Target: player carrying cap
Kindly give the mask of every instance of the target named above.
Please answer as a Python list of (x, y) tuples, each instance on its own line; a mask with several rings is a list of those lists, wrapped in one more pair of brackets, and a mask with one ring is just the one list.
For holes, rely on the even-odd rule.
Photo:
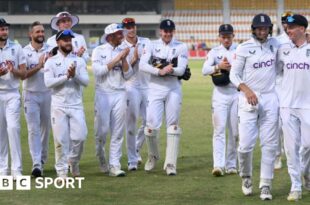
[[(20, 138), (20, 111), (21, 103), (19, 90), (20, 82), (19, 80), (24, 78), (26, 69), (26, 60), (21, 47), (19, 44), (15, 43), (8, 39), (9, 33), (9, 24), (2, 18), (0, 18), (0, 46), (1, 50), (0, 55), (0, 176), (5, 176), (11, 174), (15, 180), (17, 176), (22, 175), (22, 158)], [(9, 153), (9, 149), (11, 154), (11, 169), (9, 169), (9, 158), (8, 160)]]
[[(125, 172), (121, 168), (120, 160), (122, 155), (122, 145), (126, 119), (126, 91), (125, 80), (129, 79), (133, 73), (128, 57), (130, 50), (129, 48), (123, 48), (120, 46), (124, 37), (122, 25), (113, 23), (106, 27), (102, 39), (105, 43), (95, 48), (92, 55), (92, 67), (95, 77), (96, 90), (95, 91), (95, 130), (96, 150), (96, 154), (98, 158), (101, 171), (105, 173), (109, 172), (109, 176), (124, 176)], [(105, 148), (104, 148), (109, 130), (111, 133), (109, 163), (107, 163), (105, 155)]]
[[(211, 49), (203, 66), (202, 72), (204, 76), (211, 75), (214, 85), (212, 101), (212, 119), (214, 131), (213, 132), (213, 169), (212, 174), (215, 176), (223, 176), (226, 170), (227, 174), (237, 174), (237, 149), (238, 127), (238, 117), (237, 113), (238, 93), (236, 87), (230, 82), (229, 75), (233, 58), (234, 57), (237, 45), (233, 43), (234, 34), (233, 27), (229, 24), (224, 24), (219, 27), (219, 38), (221, 45)], [(228, 140), (226, 145), (226, 127), (228, 130)], [(227, 155), (226, 152), (226, 148), (227, 146)]]
[(85, 61), (72, 53), (72, 38), (74, 38), (74, 34), (70, 29), (57, 32), (56, 37), (57, 45), (59, 49), (56, 55), (48, 59), (44, 67), (44, 77), (45, 85), (50, 88), (52, 93), (51, 110), (51, 119), (53, 135), (60, 144), (60, 157), (55, 159), (55, 166), (58, 176), (62, 178), (66, 178), (68, 173), (68, 168), (70, 163), (70, 171), (74, 177), (80, 175), (79, 163), (83, 149), (83, 144), (87, 135), (87, 129), (83, 105), (83, 87), (87, 86), (89, 82), (88, 74)]
[(276, 55), (278, 48), (278, 43), (276, 39), (268, 36), (272, 34), (273, 25), (269, 16), (265, 14), (258, 14), (253, 19), (251, 27), (253, 35), (251, 39), (238, 46), (236, 53), (236, 58), (233, 62), (230, 77), (231, 82), (240, 90), (238, 102), (239, 130), (239, 143), (238, 154), (240, 175), (242, 179), (242, 190), (245, 196), (253, 194), (252, 187), (252, 164), (253, 152), (258, 136), (260, 137), (261, 152), (260, 181), (259, 187), (261, 190), (260, 198), (263, 200), (272, 200), (271, 188), (274, 170), (274, 163), (276, 155), (276, 151), (278, 144), (278, 115), (279, 105), (277, 95), (275, 91), (276, 69)]
[[(310, 130), (310, 90), (305, 87), (309, 81), (310, 77), (309, 68), (310, 70), (310, 45), (307, 41), (306, 34), (306, 30), (308, 26), (308, 21), (303, 15), (295, 14), (286, 18), (287, 29), (287, 33), (291, 41), (281, 46), (278, 53), (278, 59), (280, 67), (283, 71), (283, 80), (281, 85), (280, 110), (284, 140), (284, 145), (286, 154), (288, 170), (291, 181), (291, 188), (287, 200), (294, 201), (301, 199), (302, 195), (302, 176), (304, 179), (304, 188), (310, 191), (310, 140), (309, 136)], [(302, 152), (300, 152), (300, 147), (303, 147)]]
[[(139, 160), (143, 160), (142, 159), (139, 152), (142, 147), (145, 137), (144, 133), (144, 129), (146, 124), (146, 115), (147, 95), (148, 85), (150, 77), (150, 74), (140, 71), (139, 66), (140, 59), (144, 49), (150, 46), (150, 39), (138, 36), (137, 35), (137, 27), (134, 18), (126, 18), (122, 20), (122, 24), (126, 31), (126, 35), (124, 40), (121, 46), (125, 48), (130, 47), (129, 58), (133, 71), (133, 75), (126, 81), (127, 103), (126, 135), (127, 143), (128, 166), (128, 170), (136, 170), (138, 165)], [(137, 124), (140, 115), (142, 119), (142, 123), (140, 127), (137, 132)]]
[(30, 25), (29, 31), (30, 43), (26, 46), (23, 49), (26, 59), (27, 70), (23, 84), (23, 90), (24, 110), (28, 131), (28, 142), (33, 164), (32, 167), (32, 176), (37, 177), (42, 176), (43, 166), (46, 163), (48, 155), (48, 147), (50, 128), (51, 130), (50, 119), (51, 94), (49, 89), (44, 85), (44, 72), (43, 70), (45, 62), (52, 47), (44, 43), (45, 37), (44, 27), (40, 22), (36, 21)]
[(175, 25), (173, 21), (169, 19), (166, 19), (160, 22), (160, 34), (161, 38), (153, 42), (149, 48), (146, 48), (141, 58), (139, 66), (141, 70), (151, 74), (149, 85), (147, 115), (147, 119), (145, 131), (146, 141), (148, 148), (148, 159), (144, 168), (147, 172), (153, 170), (159, 158), (159, 151), (158, 147), (160, 128), (162, 124), (162, 118), (164, 111), (166, 115), (167, 137), (166, 155), (164, 167), (168, 176), (177, 174), (177, 160), (179, 149), (179, 142), (181, 134), (181, 129), (179, 125), (180, 112), (182, 101), (182, 87), (181, 80), (178, 78), (184, 75), (188, 62), (188, 53), (186, 44), (176, 40), (173, 37), (175, 30)]
[[(51, 28), (54, 30), (58, 31), (67, 29), (71, 29), (80, 22), (78, 16), (72, 15), (69, 12), (65, 11), (61, 11), (63, 12), (59, 12), (56, 16), (51, 19)], [(87, 45), (84, 36), (80, 34), (74, 33), (75, 38), (72, 38), (72, 42), (73, 48), (72, 53), (84, 59), (86, 63), (89, 59), (89, 55), (87, 49)], [(47, 44), (48, 44), (53, 47), (57, 46), (56, 38), (56, 34), (55, 34), (47, 40)]]

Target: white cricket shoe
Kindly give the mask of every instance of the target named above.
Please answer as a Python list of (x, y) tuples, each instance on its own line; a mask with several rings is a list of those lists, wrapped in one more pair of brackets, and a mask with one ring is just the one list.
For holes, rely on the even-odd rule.
[(219, 177), (220, 176), (224, 176), (224, 169), (223, 169), (219, 167), (215, 167), (214, 169), (213, 167), (212, 174), (214, 176)]
[(137, 152), (138, 158), (138, 165), (141, 165), (143, 161), (141, 156), (139, 152)]
[(136, 171), (138, 169), (137, 164), (132, 163), (128, 163), (128, 171)]
[(166, 172), (168, 176), (175, 176), (177, 174), (176, 169), (176, 167), (172, 164), (167, 164), (166, 168)]
[(274, 169), (277, 169), (275, 170), (280, 169), (282, 168), (282, 163), (281, 156), (277, 156), (279, 157), (276, 157), (274, 165)]
[(144, 170), (146, 171), (150, 171), (154, 169), (156, 165), (156, 162), (157, 160), (155, 156), (149, 156), (148, 159), (145, 164)]
[(300, 191), (291, 191), (288, 196), (287, 199), (289, 201), (297, 201), (301, 199), (302, 197), (302, 192)]
[(243, 178), (242, 179), (242, 191), (245, 196), (249, 196), (252, 195), (253, 191), (252, 181), (250, 177), (245, 177)]
[(110, 167), (109, 172), (109, 176), (117, 177), (121, 177), (126, 175), (126, 173), (124, 171), (117, 167), (112, 167), (114, 166)]
[(66, 182), (66, 178), (68, 177), (67, 173), (63, 172), (59, 172), (61, 173), (57, 173), (58, 178), (56, 182), (57, 184), (61, 184), (62, 182), (62, 181)]
[(271, 191), (269, 186), (264, 186), (261, 188), (261, 192), (260, 196), (261, 200), (272, 200), (272, 196)]
[(236, 168), (229, 168), (226, 170), (226, 174), (231, 175), (239, 173), (238, 172)]
[(73, 177), (79, 177), (80, 175), (79, 163), (73, 163), (71, 162), (69, 163), (70, 171)]

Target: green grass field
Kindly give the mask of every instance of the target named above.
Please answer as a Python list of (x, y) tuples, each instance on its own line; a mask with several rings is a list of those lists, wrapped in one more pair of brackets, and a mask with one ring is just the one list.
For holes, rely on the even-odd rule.
[[(281, 171), (276, 171), (273, 186), (273, 200), (269, 202), (264, 202), (259, 199), (259, 191), (258, 187), (260, 154), (259, 147), (255, 148), (254, 163), (254, 195), (250, 197), (243, 196), (241, 189), (241, 180), (237, 175), (233, 175), (216, 178), (211, 175), (212, 165), (212, 136), (211, 103), (212, 85), (209, 77), (203, 77), (201, 73), (202, 61), (191, 61), (192, 77), (190, 81), (183, 83), (183, 101), (181, 123), (183, 130), (178, 161), (178, 176), (168, 178), (162, 169), (165, 150), (165, 127), (161, 128), (161, 159), (153, 173), (147, 173), (143, 170), (143, 166), (136, 172), (127, 172), (127, 176), (122, 178), (114, 178), (100, 173), (95, 155), (95, 148), (93, 130), (93, 110), (94, 88), (93, 77), (90, 73), (92, 82), (85, 90), (85, 109), (89, 133), (81, 163), (81, 174), (86, 178), (81, 189), (58, 189), (54, 188), (44, 189), (35, 189), (33, 186), (31, 191), (0, 191), (0, 204), (20, 204), (25, 205), (50, 204), (55, 205), (72, 204), (76, 205), (83, 204), (88, 204), (92, 205), (99, 204), (135, 205), (142, 204), (148, 205), (173, 204), (210, 204), (215, 205), (236, 204), (289, 204), (286, 199), (290, 184), (286, 166)], [(22, 115), (22, 132), (21, 136), (23, 156), (23, 175), (31, 175), (31, 161), (28, 146), (26, 124)], [(52, 137), (50, 141), (49, 160), (44, 171), (45, 176), (56, 177), (54, 166), (54, 150)], [(303, 191), (303, 199), (297, 204), (310, 204), (310, 192)], [(124, 144), (122, 163), (123, 168), (127, 170), (127, 161), (125, 143)], [(146, 154), (146, 146), (141, 153), (145, 160)]]

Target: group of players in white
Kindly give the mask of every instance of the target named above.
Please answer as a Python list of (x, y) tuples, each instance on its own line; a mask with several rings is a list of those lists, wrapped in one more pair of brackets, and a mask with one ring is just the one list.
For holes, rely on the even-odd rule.
[[(242, 179), (242, 190), (245, 195), (252, 195), (252, 157), (257, 137), (259, 136), (262, 151), (260, 183), (261, 200), (272, 200), (271, 187), (275, 168), (281, 168), (281, 151), (282, 133), (288, 168), (292, 184), (287, 200), (294, 201), (301, 199), (302, 179), (304, 179), (304, 188), (310, 191), (310, 141), (306, 136), (310, 128), (310, 123), (308, 119), (310, 91), (305, 88), (308, 76), (310, 51), (306, 31), (308, 23), (304, 16), (287, 12), (282, 16), (283, 34), (276, 38), (271, 37), (273, 24), (267, 14), (259, 14), (254, 17), (252, 23), (252, 38), (238, 46), (233, 43), (234, 34), (233, 27), (229, 24), (222, 24), (219, 29), (220, 46), (213, 48), (208, 54), (202, 70), (203, 75), (211, 75), (215, 85), (212, 98), (213, 142), (214, 176), (239, 173)], [(147, 38), (138, 37), (136, 24), (134, 18), (124, 18), (121, 24), (111, 24), (106, 27), (102, 39), (103, 44), (95, 48), (92, 54), (91, 65), (95, 78), (95, 117), (94, 122), (96, 146), (96, 153), (101, 171), (112, 176), (125, 176), (120, 163), (124, 133), (127, 141), (128, 171), (138, 170), (138, 164), (142, 161), (140, 151), (145, 139), (149, 153), (143, 169), (150, 172), (154, 169), (159, 158), (159, 136), (163, 113), (165, 112), (167, 131), (167, 142), (164, 169), (168, 176), (176, 175), (177, 160), (181, 130), (179, 122), (182, 99), (181, 80), (189, 80), (190, 72), (187, 67), (188, 61), (187, 45), (174, 39), (175, 23), (167, 18), (160, 23), (160, 40), (151, 41)], [(43, 176), (43, 166), (47, 161), (49, 131), (52, 127), (55, 149), (55, 167), (58, 177), (66, 178), (70, 169), (72, 176), (80, 176), (79, 164), (87, 134), (87, 128), (82, 100), (84, 87), (89, 83), (87, 64), (89, 57), (84, 37), (70, 30), (79, 22), (78, 17), (66, 12), (60, 12), (51, 21), (51, 27), (59, 32), (45, 42), (44, 27), (40, 22), (34, 22), (30, 27), (29, 34), (31, 41), (24, 48), (8, 39), (9, 25), (4, 19), (0, 19), (0, 119), (0, 175), (12, 175), (14, 179), (22, 174), (22, 159), (20, 139), (20, 111), (21, 103), (19, 89), (19, 79), (23, 80), (23, 104), (28, 130), (29, 148), (33, 163), (32, 176), (37, 177)], [(108, 160), (105, 151), (106, 139), (109, 132), (111, 137)], [(11, 170), (8, 161), (9, 149), (11, 157)], [(141, 116), (141, 128), (137, 128), (138, 120)], [(228, 139), (226, 144), (226, 128), (228, 128)]]
[[(281, 153), (283, 142), (287, 161), (288, 170), (291, 180), (291, 188), (287, 201), (296, 201), (302, 198), (302, 181), (306, 190), (310, 191), (310, 143), (308, 135), (310, 131), (310, 122), (308, 116), (310, 107), (309, 102), (310, 92), (306, 87), (306, 82), (310, 79), (309, 68), (310, 47), (306, 30), (308, 26), (308, 21), (304, 16), (290, 12), (285, 12), (282, 17), (283, 34), (275, 38), (271, 37), (273, 26), (269, 16), (265, 14), (258, 14), (253, 18), (251, 27), (252, 33), (251, 39), (237, 46), (233, 42), (234, 35), (233, 28), (230, 24), (222, 24), (219, 29), (219, 37), (221, 45), (212, 49), (208, 54), (202, 70), (203, 75), (211, 75), (214, 85), (212, 104), (212, 115), (214, 131), (213, 136), (213, 151), (214, 167), (212, 172), (213, 176), (222, 176), (226, 174), (239, 174), (242, 179), (242, 193), (247, 196), (253, 194), (252, 175), (252, 165), (253, 151), (258, 137), (260, 138), (261, 158), (259, 187), (261, 191), (260, 198), (267, 201), (272, 199), (271, 189), (274, 170), (282, 168)], [(226, 127), (228, 131), (228, 138), (226, 146)]]

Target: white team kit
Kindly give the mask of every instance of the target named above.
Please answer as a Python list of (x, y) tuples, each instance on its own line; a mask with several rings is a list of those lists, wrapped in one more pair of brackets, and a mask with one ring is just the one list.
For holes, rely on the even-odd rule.
[(278, 42), (273, 38), (268, 38), (266, 42), (261, 43), (253, 37), (251, 39), (238, 46), (236, 53), (236, 58), (233, 63), (230, 75), (231, 82), (238, 88), (241, 83), (245, 83), (256, 95), (258, 99), (258, 104), (255, 106), (249, 104), (243, 92), (239, 93), (238, 111), (239, 121), (239, 143), (238, 154), (240, 174), (241, 177), (252, 177), (252, 156), (258, 135), (259, 134), (262, 153), (261, 159), (260, 184), (260, 189), (264, 186), (271, 187), (271, 182), (273, 178), (273, 169), (277, 146), (278, 146), (278, 138), (277, 134), (278, 128), (278, 115), (279, 105), (277, 95), (275, 91), (276, 71), (276, 56), (278, 48)]
[[(95, 120), (94, 125), (95, 129), (96, 151), (96, 155), (99, 159), (101, 171), (108, 172), (108, 164), (110, 169), (120, 170), (121, 168), (120, 160), (122, 153), (122, 145), (126, 119), (126, 89), (125, 80), (130, 78), (133, 73), (130, 64), (127, 72), (123, 72), (121, 62), (117, 63), (110, 71), (107, 66), (121, 51), (122, 53), (122, 48), (118, 46), (114, 48), (110, 43), (106, 43), (95, 48), (92, 55), (92, 67), (95, 78)], [(104, 148), (109, 131), (110, 131), (111, 137), (109, 157), (109, 163), (107, 163), (105, 155), (105, 148)]]
[[(87, 129), (82, 99), (82, 95), (83, 87), (88, 86), (89, 79), (85, 61), (81, 58), (73, 54), (69, 54), (65, 56), (59, 51), (56, 55), (48, 59), (44, 67), (44, 78), (45, 84), (51, 91), (52, 98), (51, 105), (51, 122), (54, 136), (61, 146), (60, 157), (55, 159), (56, 163), (55, 166), (58, 176), (63, 176), (67, 175), (68, 169), (68, 162), (71, 165), (75, 165), (79, 163), (83, 148), (83, 142), (85, 141), (87, 134)], [(76, 65), (75, 76), (72, 78), (67, 79), (67, 70), (71, 65)]]
[[(283, 137), (282, 126), (282, 122), (283, 121), (279, 120), (279, 128), (278, 132), (279, 136), (279, 142), (276, 154), (277, 158), (278, 158), (281, 160), (281, 154), (284, 153), (283, 146)], [(275, 89), (277, 93), (279, 99), (280, 99), (281, 91), (281, 85), (283, 76), (282, 72), (278, 72), (276, 78), (276, 82)], [(277, 41), (278, 41), (279, 45), (285, 44), (290, 42), (290, 40), (288, 36), (284, 31), (282, 34), (276, 37)], [(282, 161), (276, 163), (280, 163), (277, 168), (280, 168), (282, 163), (281, 164), (281, 162)], [(276, 164), (275, 167), (276, 169)]]
[[(11, 173), (14, 177), (21, 174), (22, 168), (22, 158), (20, 138), (20, 105), (21, 107), (20, 98), (19, 87), (20, 83), (20, 79), (16, 77), (10, 72), (9, 72), (4, 75), (0, 76), (0, 143), (0, 175), (7, 175)], [(6, 68), (7, 64), (6, 60), (12, 62), (14, 69), (18, 70), (18, 66), (26, 63), (26, 60), (22, 50), (22, 47), (18, 44), (13, 42), (8, 39), (5, 45), (0, 52), (0, 62), (1, 68)], [(11, 157), (11, 170), (9, 167), (9, 150)]]
[[(48, 146), (50, 129), (51, 127), (50, 122), (50, 118), (51, 96), (49, 89), (45, 86), (44, 79), (44, 71), (45, 70), (41, 69), (29, 78), (25, 79), (23, 82), (23, 91), (24, 111), (28, 129), (28, 137), (30, 153), (32, 158), (33, 164), (33, 169), (38, 168), (42, 171), (42, 165), (46, 163), (48, 155)], [(43, 55), (48, 55), (48, 52), (53, 48), (44, 43), (43, 46), (40, 50), (36, 51), (36, 49), (32, 47), (31, 43), (30, 43), (22, 49), (24, 53), (26, 58), (26, 66), (28, 70), (32, 69), (37, 66), (39, 62), (39, 58)]]
[[(310, 140), (309, 136), (310, 130), (310, 117), (309, 119), (310, 111), (310, 91), (304, 86), (309, 82), (310, 76), (309, 70), (310, 68), (310, 44), (306, 42), (302, 45), (298, 47), (291, 42), (289, 42), (280, 46), (278, 54), (279, 68), (282, 69), (283, 75), (283, 80), (281, 85), (280, 108), (280, 113), (282, 122), (282, 126), (284, 138), (284, 144), (287, 160), (288, 171), (290, 175), (292, 185), (291, 186), (291, 191), (302, 191), (302, 177), (306, 178), (305, 179), (309, 190), (310, 178)], [(303, 150), (300, 155), (300, 150), (301, 146)]]
[[(159, 159), (158, 141), (160, 128), (162, 124), (162, 118), (164, 111), (166, 116), (167, 136), (166, 159), (165, 158), (164, 168), (169, 176), (169, 169), (171, 168), (175, 170), (177, 166), (177, 159), (179, 143), (181, 133), (181, 129), (179, 126), (179, 122), (182, 100), (181, 82), (177, 77), (183, 75), (188, 63), (188, 52), (185, 44), (177, 40), (173, 39), (167, 44), (161, 39), (153, 41), (149, 49), (146, 49), (140, 60), (140, 70), (151, 74), (149, 85), (147, 112), (147, 119), (145, 131), (145, 135), (148, 148), (148, 158), (149, 162)], [(164, 59), (168, 62), (172, 62), (173, 58), (177, 58), (177, 67), (173, 68), (174, 72), (172, 74), (165, 76), (159, 76), (159, 69), (149, 64), (149, 59)], [(147, 162), (144, 170), (149, 171), (153, 169), (153, 166), (149, 167)], [(172, 174), (176, 174), (174, 171)]]
[[(127, 104), (126, 130), (128, 164), (132, 167), (136, 167), (138, 163), (139, 157), (139, 151), (143, 145), (144, 139), (144, 130), (146, 123), (146, 111), (147, 99), (148, 83), (150, 78), (150, 74), (140, 71), (139, 66), (139, 61), (137, 61), (133, 67), (133, 74), (126, 82)], [(145, 48), (150, 46), (150, 40), (147, 38), (137, 37), (137, 42), (135, 46), (131, 44), (125, 39), (120, 47), (130, 47), (129, 59), (132, 59), (136, 48), (138, 50), (138, 54), (139, 60), (142, 55)], [(140, 115), (142, 119), (141, 127), (137, 130), (137, 124)]]
[[(223, 86), (214, 86), (212, 100), (212, 110), (213, 134), (213, 163), (214, 168), (219, 168), (228, 170), (237, 169), (237, 155), (238, 121), (237, 108), (238, 98), (238, 94), (237, 89), (231, 82), (227, 85)], [(202, 71), (203, 75), (210, 75), (214, 73), (215, 69), (214, 67), (220, 63), (225, 57), (231, 65), (233, 60), (237, 45), (236, 44), (232, 44), (229, 49), (225, 48), (222, 44), (210, 50), (207, 56), (207, 59), (204, 63)], [(226, 145), (226, 128), (228, 128), (228, 134), (227, 147)]]
[[(80, 34), (76, 33), (74, 33), (75, 38), (72, 38), (72, 43), (73, 49), (72, 53), (76, 55), (80, 48), (83, 47), (86, 49), (81, 57), (85, 60), (86, 64), (89, 59), (89, 53), (88, 55), (87, 45), (84, 36)], [(58, 46), (57, 45), (56, 38), (56, 34), (54, 35), (48, 39), (46, 43), (51, 46), (54, 47)]]

